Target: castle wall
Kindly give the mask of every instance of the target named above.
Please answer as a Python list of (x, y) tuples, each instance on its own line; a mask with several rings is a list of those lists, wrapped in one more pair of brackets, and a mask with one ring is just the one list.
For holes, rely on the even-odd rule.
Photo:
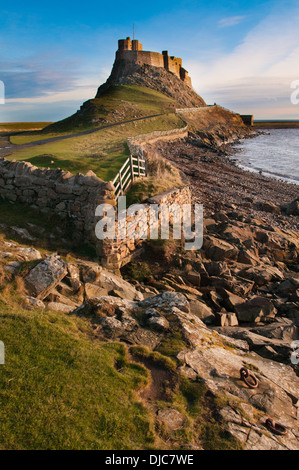
[(157, 67), (164, 67), (164, 63), (163, 56), (159, 53), (148, 51), (141, 51), (119, 50), (116, 54), (116, 61), (124, 60), (127, 64), (140, 64), (138, 65), (146, 64)]
[(185, 83), (191, 87), (191, 79), (188, 75), (188, 73), (182, 66), (182, 60), (183, 59), (168, 55), (168, 51), (163, 51), (162, 54), (155, 52), (142, 50), (142, 43), (141, 45), (137, 39), (132, 41), (129, 37), (124, 40), (118, 40), (119, 47), (116, 53), (116, 63), (122, 63), (121, 67), (124, 73), (128, 73), (133, 72), (133, 68), (135, 64), (141, 65), (146, 64), (151, 66), (163, 68), (175, 75)]

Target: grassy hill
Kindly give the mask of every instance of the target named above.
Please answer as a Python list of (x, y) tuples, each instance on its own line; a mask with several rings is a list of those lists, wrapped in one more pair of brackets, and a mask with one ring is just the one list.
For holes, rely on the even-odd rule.
[[(8, 158), (12, 159), (28, 161), (39, 167), (60, 168), (74, 173), (79, 172), (84, 173), (92, 169), (98, 177), (107, 181), (114, 177), (129, 154), (126, 142), (128, 137), (160, 130), (167, 130), (184, 127), (185, 123), (174, 112), (177, 102), (157, 91), (142, 86), (122, 85), (110, 87), (101, 97), (84, 103), (82, 111), (62, 121), (53, 124), (38, 132), (28, 132), (12, 136), (11, 143), (20, 145), (20, 149), (14, 150)], [(91, 134), (76, 136), (63, 140), (59, 140), (32, 147), (22, 147), (23, 144), (34, 142), (47, 138), (58, 137), (93, 129), (100, 129)], [(120, 123), (116, 127), (100, 128), (108, 125)], [(135, 119), (154, 116), (144, 120)]]
[(155, 90), (143, 86), (133, 85), (119, 85), (117, 86), (112, 86), (107, 90), (98, 98), (92, 99), (85, 102), (77, 113), (65, 119), (52, 124), (43, 129), (43, 133), (78, 131), (102, 126), (106, 124), (129, 120), (144, 116), (168, 113), (173, 112), (178, 103), (174, 100)]
[(20, 150), (16, 150), (7, 158), (23, 161), (28, 161), (39, 167), (61, 168), (74, 173), (80, 172), (85, 173), (89, 170), (93, 170), (98, 177), (106, 181), (112, 180), (129, 154), (129, 150), (127, 146), (127, 137), (150, 132), (157, 130), (168, 130), (176, 128), (184, 127), (184, 123), (176, 114), (166, 114), (161, 116), (145, 120), (132, 122), (109, 128), (103, 129), (91, 134), (81, 136), (40, 145), (34, 147), (20, 148)]

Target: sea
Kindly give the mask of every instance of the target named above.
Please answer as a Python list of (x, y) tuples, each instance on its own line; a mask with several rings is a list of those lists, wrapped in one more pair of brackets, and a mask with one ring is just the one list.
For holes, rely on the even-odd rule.
[(233, 156), (238, 166), (244, 169), (255, 172), (262, 172), (263, 175), (272, 177), (286, 181), (295, 184), (299, 184), (299, 128), (288, 129), (272, 129), (263, 131), (264, 133), (253, 138), (243, 140), (239, 143), (233, 146), (238, 151)]

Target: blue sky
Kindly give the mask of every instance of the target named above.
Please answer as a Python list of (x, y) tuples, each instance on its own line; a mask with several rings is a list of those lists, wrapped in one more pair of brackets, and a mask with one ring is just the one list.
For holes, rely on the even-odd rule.
[(215, 1), (211, 3), (204, 1), (153, 0), (149, 2), (114, 2), (54, 0), (49, 2), (16, 0), (2, 8), (0, 34), (0, 79), (5, 83), (6, 97), (5, 105), (0, 104), (0, 121), (54, 121), (74, 113), (83, 102), (95, 95), (98, 86), (105, 81), (111, 70), (118, 39), (132, 34), (132, 24), (135, 23), (136, 36), (142, 43), (145, 50), (161, 51), (167, 49), (170, 54), (182, 57), (184, 66), (189, 70), (195, 90), (210, 104), (215, 102), (241, 113), (253, 113), (256, 118), (277, 118), (286, 119), (299, 118), (299, 107), (290, 103), (291, 82), (299, 79), (299, 0), (254, 1), (249, 2), (233, 1)]

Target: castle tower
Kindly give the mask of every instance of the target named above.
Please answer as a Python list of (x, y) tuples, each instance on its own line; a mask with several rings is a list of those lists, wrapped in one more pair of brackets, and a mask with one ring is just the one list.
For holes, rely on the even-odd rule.
[(130, 37), (125, 38), (127, 39), (122, 39), (118, 40), (118, 50), (132, 50), (132, 42)]
[(139, 43), (139, 40), (137, 40), (133, 39), (132, 44), (132, 50), (138, 51), (142, 51), (143, 47), (141, 43)]

